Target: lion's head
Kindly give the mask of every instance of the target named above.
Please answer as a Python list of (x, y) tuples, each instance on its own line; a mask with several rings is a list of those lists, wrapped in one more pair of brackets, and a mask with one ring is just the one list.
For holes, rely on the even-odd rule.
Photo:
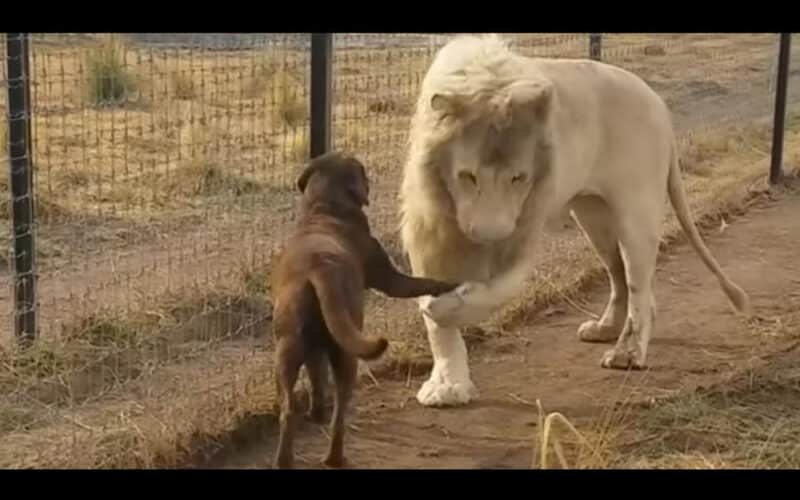
[(430, 110), (437, 115), (439, 124), (451, 131), (436, 147), (438, 172), (452, 199), (458, 225), (465, 236), (476, 243), (485, 244), (506, 239), (512, 235), (534, 184), (549, 163), (549, 146), (547, 120), (553, 93), (551, 83), (543, 79), (526, 79), (522, 78), (477, 94), (465, 95), (454, 93), (434, 92), (429, 99)]

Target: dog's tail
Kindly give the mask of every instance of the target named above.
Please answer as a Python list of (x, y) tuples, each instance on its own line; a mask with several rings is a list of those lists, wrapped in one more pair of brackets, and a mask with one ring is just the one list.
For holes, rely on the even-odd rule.
[(362, 359), (369, 360), (375, 359), (382, 355), (388, 346), (388, 341), (384, 337), (370, 338), (361, 337), (360, 329), (351, 315), (352, 304), (346, 299), (353, 296), (353, 290), (349, 290), (347, 279), (343, 270), (322, 266), (316, 270), (310, 273), (310, 280), (315, 290), (326, 325), (336, 343), (347, 352)]

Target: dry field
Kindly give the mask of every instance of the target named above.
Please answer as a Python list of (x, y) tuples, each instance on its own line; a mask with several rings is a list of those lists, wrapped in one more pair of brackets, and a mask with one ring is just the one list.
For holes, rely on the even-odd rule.
[[(32, 45), (33, 121), (41, 338), (34, 350), (22, 355), (13, 349), (7, 327), (0, 343), (0, 467), (182, 467), (200, 464), (263, 466), (263, 431), (269, 434), (272, 391), (266, 275), (270, 258), (292, 221), (295, 177), (308, 151), (308, 53), (284, 43), (256, 51), (144, 47), (122, 37), (47, 36), (36, 36)], [(682, 135), (683, 163), (693, 207), (712, 231), (766, 197), (761, 191), (768, 163), (772, 106), (770, 75), (777, 43), (773, 35), (608, 35), (603, 41), (604, 59), (640, 74), (669, 102)], [(382, 48), (344, 48), (335, 50), (334, 146), (354, 151), (368, 163), (375, 187), (370, 214), (382, 239), (396, 252), (396, 195), (409, 112), (434, 48), (392, 48), (392, 34)], [(553, 311), (597, 309), (588, 296), (602, 292), (604, 278), (594, 257), (572, 226), (565, 224), (541, 251), (539, 272), (522, 298), (466, 338), (480, 360), (509, 354), (512, 342), (530, 350), (527, 332), (537, 332)], [(431, 364), (421, 322), (411, 302), (392, 301), (373, 295), (367, 326), (392, 338), (391, 354), (372, 368), (380, 387), (366, 377), (357, 413), (412, 423), (450, 418), (454, 426), (461, 414), (421, 411), (409, 399)], [(502, 466), (505, 462), (437, 461), (438, 454), (425, 455), (426, 436), (409, 432), (414, 458), (380, 461), (380, 448), (367, 440), (353, 450), (375, 456), (363, 462), (373, 467)], [(514, 43), (528, 54), (584, 58), (589, 48), (585, 34), (514, 35)], [(581, 362), (580, 372), (609, 379), (593, 394), (605, 394), (617, 379), (593, 366), (573, 337), (561, 336), (580, 357), (541, 345), (537, 354), (555, 366)], [(748, 325), (771, 353), (797, 332), (794, 323), (781, 316), (783, 324)], [(527, 386), (501, 389), (525, 399), (581, 388), (546, 384), (534, 377)], [(797, 166), (800, 155), (800, 120), (791, 112), (786, 142), (787, 166)], [(591, 423), (603, 414), (563, 400), (562, 414)], [(653, 457), (655, 448), (642, 447), (643, 464), (682, 466), (675, 456)], [(674, 365), (666, 376), (675, 394), (692, 391), (679, 383), (689, 366)], [(12, 320), (8, 269), (0, 272), (7, 285), (0, 299), (0, 310)], [(602, 441), (606, 451), (601, 466), (630, 466), (612, 458), (615, 445)], [(800, 78), (791, 79), (790, 112), (800, 100)], [(0, 216), (0, 233), (9, 247), (9, 209)], [(671, 248), (677, 227), (670, 215), (664, 245)], [(225, 446), (243, 440), (256, 443), (237, 455)], [(741, 465), (699, 453), (713, 466)], [(487, 381), (487, 400), (505, 398)], [(402, 409), (388, 414), (376, 402), (390, 406), (402, 399)], [(652, 394), (640, 383), (635, 398), (648, 400)], [(458, 457), (483, 453), (465, 444)], [(721, 373), (695, 376), (703, 385)], [(790, 203), (793, 195), (787, 191), (777, 203)], [(511, 466), (519, 465), (518, 454), (510, 453)], [(484, 420), (506, 417), (478, 413)], [(0, 105), (5, 115), (5, 90)]]

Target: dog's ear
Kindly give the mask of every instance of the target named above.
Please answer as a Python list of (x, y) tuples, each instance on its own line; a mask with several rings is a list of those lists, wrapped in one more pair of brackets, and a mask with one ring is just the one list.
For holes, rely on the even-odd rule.
[(317, 162), (311, 160), (304, 165), (303, 170), (296, 183), (298, 190), (303, 193), (311, 176), (317, 169)]
[(367, 175), (366, 170), (363, 164), (359, 163), (359, 167), (361, 175), (362, 180), (364, 184), (366, 193), (369, 194), (370, 187), (369, 184), (369, 179)]
[(364, 166), (360, 161), (355, 160), (358, 168), (359, 174), (354, 182), (355, 183), (348, 188), (351, 195), (357, 202), (363, 206), (369, 206), (369, 180)]

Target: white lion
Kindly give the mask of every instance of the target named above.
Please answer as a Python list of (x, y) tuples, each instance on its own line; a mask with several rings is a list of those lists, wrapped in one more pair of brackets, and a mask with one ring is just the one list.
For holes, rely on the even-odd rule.
[(749, 296), (724, 274), (700, 237), (688, 206), (679, 170), (676, 144), (669, 110), (661, 98), (640, 78), (623, 69), (590, 60), (530, 58), (514, 53), (497, 35), (457, 37), (440, 50), (424, 78), (410, 133), (410, 146), (401, 189), (401, 238), (415, 275), (465, 282), (459, 289), (435, 299), (428, 297), (419, 300), (434, 361), (432, 373), (416, 395), (420, 404), (433, 406), (465, 404), (479, 395), (470, 377), (466, 348), (457, 327), (480, 322), (520, 293), (533, 271), (532, 253), (538, 237), (548, 222), (569, 210), (607, 269), (611, 294), (601, 319), (580, 324), (577, 337), (586, 342), (617, 342), (601, 357), (602, 368), (644, 368), (655, 317), (653, 281), (667, 195), (689, 240), (737, 310), (749, 315)]

